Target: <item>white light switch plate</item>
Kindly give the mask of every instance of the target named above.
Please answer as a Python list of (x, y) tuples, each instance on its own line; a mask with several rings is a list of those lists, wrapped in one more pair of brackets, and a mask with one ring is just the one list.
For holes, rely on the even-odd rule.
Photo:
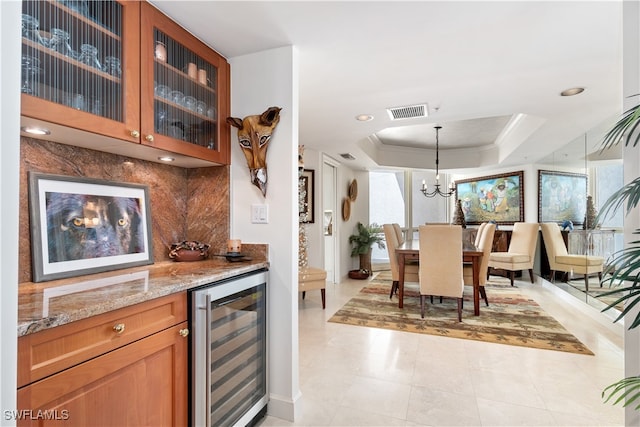
[(252, 204), (251, 217), (251, 222), (254, 223), (264, 223), (264, 224), (268, 223), (268, 204)]

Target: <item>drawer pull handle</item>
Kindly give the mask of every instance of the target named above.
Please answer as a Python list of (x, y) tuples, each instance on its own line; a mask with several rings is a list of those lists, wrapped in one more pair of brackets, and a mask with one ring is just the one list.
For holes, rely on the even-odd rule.
[(113, 326), (113, 330), (118, 334), (122, 334), (124, 332), (125, 328), (125, 324), (121, 323), (119, 323)]
[(132, 130), (130, 133), (130, 135), (134, 138), (139, 138), (140, 134), (140, 132), (136, 130)]
[(183, 337), (187, 337), (189, 334), (189, 329), (185, 328), (186, 329), (181, 329), (179, 330), (179, 334)]

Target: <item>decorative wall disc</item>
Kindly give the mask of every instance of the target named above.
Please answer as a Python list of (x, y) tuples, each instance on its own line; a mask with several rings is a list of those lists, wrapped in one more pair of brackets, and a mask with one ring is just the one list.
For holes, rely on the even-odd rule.
[(350, 216), (350, 211), (351, 205), (350, 200), (349, 198), (345, 198), (343, 199), (342, 210), (342, 217), (344, 221), (345, 221), (349, 220)]
[(355, 179), (354, 178), (349, 187), (349, 196), (350, 200), (355, 202), (357, 198), (358, 193), (358, 189), (357, 180)]

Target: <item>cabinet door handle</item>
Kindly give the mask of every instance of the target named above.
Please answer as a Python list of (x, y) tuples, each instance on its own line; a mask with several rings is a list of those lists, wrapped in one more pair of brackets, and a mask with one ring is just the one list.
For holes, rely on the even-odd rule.
[(140, 132), (136, 130), (132, 130), (130, 133), (130, 135), (134, 138), (139, 138), (140, 136)]
[(148, 134), (147, 136), (146, 134), (145, 140), (149, 142), (153, 142), (154, 140), (154, 136), (150, 134)]
[(113, 326), (113, 331), (117, 333), (117, 334), (121, 334), (124, 332), (125, 328), (125, 324), (121, 323), (119, 323)]
[(186, 329), (181, 329), (179, 330), (179, 334), (183, 337), (187, 337), (189, 334), (189, 329), (185, 328)]

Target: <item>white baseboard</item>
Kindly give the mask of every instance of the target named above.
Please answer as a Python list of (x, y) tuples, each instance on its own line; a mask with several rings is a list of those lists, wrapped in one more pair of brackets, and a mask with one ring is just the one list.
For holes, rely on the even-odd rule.
[(293, 399), (271, 393), (267, 408), (267, 415), (292, 422), (301, 415), (302, 395), (299, 391), (298, 394)]

